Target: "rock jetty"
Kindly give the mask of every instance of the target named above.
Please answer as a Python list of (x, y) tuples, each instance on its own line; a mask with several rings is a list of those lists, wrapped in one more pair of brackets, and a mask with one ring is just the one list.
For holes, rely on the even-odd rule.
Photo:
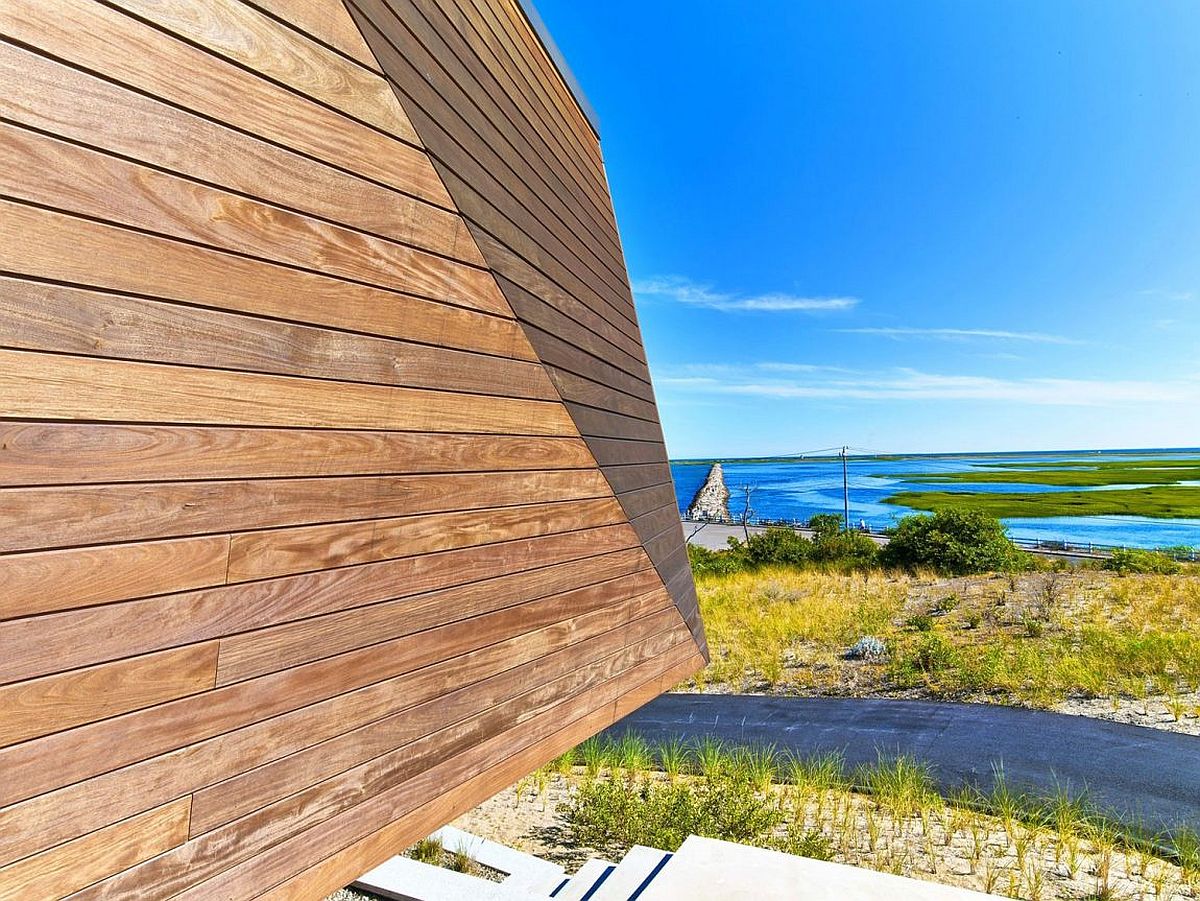
[(724, 481), (722, 465), (716, 462), (711, 468), (703, 484), (695, 495), (687, 511), (687, 518), (692, 519), (728, 522), (732, 520), (728, 505), (730, 493)]

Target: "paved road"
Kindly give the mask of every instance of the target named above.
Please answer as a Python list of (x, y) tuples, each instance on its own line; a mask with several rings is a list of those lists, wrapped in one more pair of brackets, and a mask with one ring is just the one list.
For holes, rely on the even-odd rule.
[[(745, 531), (742, 526), (716, 523), (705, 523), (692, 520), (681, 519), (683, 531), (688, 543), (714, 550), (724, 550), (730, 537), (743, 541), (745, 537)], [(1103, 559), (1104, 554), (1067, 551), (1059, 551), (1042, 548), (1024, 547), (1026, 551), (1048, 558), (1073, 563)], [(870, 538), (880, 547), (888, 543), (887, 536), (877, 533), (868, 533)], [(763, 533), (767, 528), (759, 526), (750, 526), (749, 531), (751, 535)], [(803, 527), (795, 530), (804, 537), (811, 538), (813, 532)]]
[(1086, 786), (1092, 800), (1123, 817), (1139, 819), (1155, 829), (1186, 825), (1200, 829), (1200, 738), (1082, 717), (997, 706), (899, 700), (782, 698), (736, 695), (665, 694), (610, 728), (614, 736), (631, 729), (652, 741), (710, 735), (732, 743), (771, 744), (805, 755), (841, 750), (851, 766), (875, 761), (878, 754), (906, 753), (928, 761), (944, 788), (955, 788), (967, 782), (990, 788), (994, 765), (1001, 765), (1009, 784), (1048, 793), (1063, 785), (1077, 791)]

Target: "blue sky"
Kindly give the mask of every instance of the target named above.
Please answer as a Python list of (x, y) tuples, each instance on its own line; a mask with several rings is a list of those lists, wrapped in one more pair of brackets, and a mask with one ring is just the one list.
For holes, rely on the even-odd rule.
[(845, 443), (889, 452), (1200, 445), (1200, 2), (1008, 0), (645, 3), (535, 0), (599, 116), (606, 162), (671, 456), (787, 453)]

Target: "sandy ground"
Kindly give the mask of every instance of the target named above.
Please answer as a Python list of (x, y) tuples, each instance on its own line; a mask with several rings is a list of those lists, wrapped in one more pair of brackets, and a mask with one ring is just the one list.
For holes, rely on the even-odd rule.
[[(1032, 901), (1066, 901), (1070, 899), (1124, 899), (1128, 901), (1179, 901), (1200, 898), (1196, 883), (1189, 884), (1178, 867), (1147, 853), (1124, 853), (1110, 844), (1048, 830), (1034, 832), (1018, 824), (951, 809), (924, 815), (896, 816), (863, 795), (829, 792), (807, 798), (800, 806), (804, 811), (804, 830), (817, 830), (827, 837), (835, 861)], [(529, 786), (507, 789), (454, 822), (457, 827), (560, 863), (571, 873), (591, 856), (618, 861), (625, 849), (611, 848), (605, 850), (571, 847), (568, 821), (558, 806), (572, 791), (568, 779), (554, 775), (541, 791)], [(331, 901), (359, 901), (367, 896), (344, 891), (331, 897)]]

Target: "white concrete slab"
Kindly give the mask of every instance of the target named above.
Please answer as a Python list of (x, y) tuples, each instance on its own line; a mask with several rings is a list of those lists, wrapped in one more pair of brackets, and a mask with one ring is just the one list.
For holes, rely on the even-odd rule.
[(419, 862), (403, 856), (396, 856), (361, 877), (353, 886), (395, 901), (540, 901), (544, 898), (518, 888)]
[(592, 858), (583, 865), (557, 895), (555, 895), (553, 901), (581, 901), (606, 874), (615, 869), (616, 865), (606, 860), (596, 858)]
[(643, 846), (634, 846), (622, 859), (614, 870), (591, 897), (588, 901), (627, 901), (664, 860), (670, 856), (668, 852)]
[(879, 901), (883, 899), (902, 899), (906, 901), (978, 901), (998, 897), (938, 884), (711, 839), (691, 836), (640, 896), (638, 901), (813, 901)]
[(507, 886), (521, 888), (535, 894), (549, 894), (564, 880), (565, 873), (562, 867), (545, 860), (451, 826), (445, 826), (429, 837), (440, 841), (446, 850), (452, 852), (461, 851), (480, 864), (509, 875), (505, 882)]

